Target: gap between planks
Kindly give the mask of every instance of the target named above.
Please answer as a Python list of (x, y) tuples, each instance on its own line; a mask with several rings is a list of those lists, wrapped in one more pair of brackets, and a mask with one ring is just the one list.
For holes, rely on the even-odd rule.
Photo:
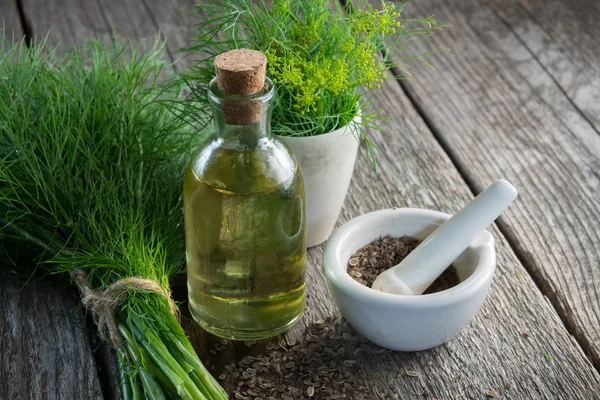
[[(467, 180), (466, 184), (467, 182), (469, 189), (469, 191), (473, 192), (472, 185), (470, 185), (474, 182), (470, 182), (470, 184)], [(450, 156), (450, 158), (455, 165), (456, 165), (455, 160), (454, 158)], [(460, 174), (462, 179), (464, 179), (464, 174), (463, 176), (462, 171)], [(445, 149), (443, 150), (447, 153), (445, 154), (449, 154)], [(413, 105), (414, 107), (414, 102), (411, 101), (411, 102)]]
[[(110, 373), (102, 372), (103, 371), (110, 371), (111, 366), (112, 356), (105, 348), (99, 344), (94, 323), (89, 315), (86, 315), (84, 321), (83, 337), (91, 346), (92, 351), (91, 357), (94, 363), (95, 368), (102, 397), (106, 400), (111, 400), (120, 398), (117, 393), (118, 389), (111, 385)], [(32, 41), (34, 37), (34, 33), (32, 25), (27, 17), (21, 0), (13, 0), (14, 8), (16, 16), (13, 20), (14, 24), (12, 27), (13, 35), (17, 34), (20, 38), (15, 37), (15, 41), (23, 40), (27, 47), (31, 47)], [(6, 30), (6, 24), (2, 27)], [(25, 285), (30, 283), (28, 281)]]
[[(527, 273), (540, 291), (546, 298), (559, 317), (563, 325), (596, 370), (600, 373), (600, 360), (595, 358), (593, 352), (594, 344), (583, 331), (579, 332), (574, 322), (567, 317), (568, 310), (562, 307), (557, 293), (551, 290), (551, 281), (543, 274), (536, 274), (534, 262), (528, 259), (523, 249), (518, 246), (518, 240), (513, 234), (502, 216), (496, 222), (497, 227), (506, 240), (510, 247), (524, 267)], [(433, 118), (428, 113), (424, 106), (420, 104), (415, 95), (401, 79), (396, 79), (399, 86), (413, 107), (442, 149), (447, 155), (453, 165), (457, 170), (460, 176), (474, 196), (478, 195), (477, 186), (474, 179), (470, 177), (467, 166), (460, 162), (460, 158), (445, 139), (436, 125)], [(565, 89), (557, 80), (513, 27), (492, 6), (491, 10), (495, 16), (514, 36), (536, 63), (540, 67), (579, 115), (598, 135), (600, 133), (591, 120), (567, 93)], [(404, 75), (396, 68), (391, 68), (391, 72), (396, 78)], [(536, 22), (528, 11), (527, 14)], [(340, 0), (344, 6), (345, 0)]]
[(26, 16), (21, 0), (14, 0), (16, 7), (19, 21), (25, 43), (28, 48), (31, 44), (31, 41), (33, 37), (33, 31), (30, 23)]
[[(507, 241), (512, 250), (542, 294), (548, 299), (549, 303), (556, 312), (569, 334), (574, 337), (575, 341), (582, 351), (590, 361), (596, 370), (600, 372), (600, 365), (597, 364), (586, 350), (593, 345), (584, 334), (578, 334), (570, 321), (566, 318), (565, 311), (560, 305), (556, 297), (551, 290), (547, 290), (550, 284), (546, 278), (545, 280), (543, 275), (538, 276), (532, 272), (533, 267), (516, 244), (516, 239), (511, 236), (502, 218), (501, 216), (495, 223), (501, 233)], [(442, 149), (446, 154), (473, 195), (474, 196), (478, 195), (475, 184), (466, 171), (464, 166), (459, 162), (458, 158), (451, 148), (446, 142), (441, 134), (420, 104), (416, 100), (400, 79), (397, 79), (398, 84), (413, 107)], [(390, 69), (395, 77), (401, 76), (395, 67)], [(536, 57), (536, 62), (539, 62)], [(577, 108), (580, 113), (582, 112)]]
[[(535, 53), (528, 44), (506, 19), (499, 14), (495, 8), (491, 8), (490, 10), (498, 20), (502, 22), (506, 27), (515, 37), (525, 50), (530, 54), (532, 58), (550, 79), (570, 104), (589, 125), (596, 133), (600, 135), (600, 132), (588, 116), (576, 103), (569, 95), (566, 90), (546, 66)], [(522, 7), (524, 13), (535, 23), (539, 25), (533, 15), (528, 10)]]

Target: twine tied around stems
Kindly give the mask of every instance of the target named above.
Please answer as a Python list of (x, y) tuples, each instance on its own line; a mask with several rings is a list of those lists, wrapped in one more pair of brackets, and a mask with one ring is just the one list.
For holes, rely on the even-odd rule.
[(176, 316), (178, 315), (178, 309), (168, 290), (162, 287), (154, 280), (138, 277), (130, 277), (118, 280), (113, 283), (104, 289), (98, 290), (91, 289), (88, 284), (87, 275), (83, 270), (76, 270), (70, 274), (78, 285), (81, 292), (81, 300), (86, 309), (91, 312), (98, 329), (99, 336), (103, 339), (111, 341), (117, 347), (121, 347), (121, 336), (118, 329), (118, 324), (115, 318), (115, 311), (120, 304), (129, 296), (131, 289), (154, 292), (163, 297), (167, 300), (171, 313)]

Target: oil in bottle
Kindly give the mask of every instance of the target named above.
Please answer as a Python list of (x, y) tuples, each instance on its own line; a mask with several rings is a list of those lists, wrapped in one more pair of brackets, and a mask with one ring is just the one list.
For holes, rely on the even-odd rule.
[(209, 332), (228, 339), (257, 340), (276, 335), (288, 329), (302, 314), (305, 302), (305, 213), (303, 177), (294, 157), (284, 144), (270, 135), (270, 117), (274, 91), (272, 82), (264, 77), (266, 61), (262, 53), (249, 50), (235, 50), (218, 56), (215, 61), (217, 76), (210, 85), (209, 98), (213, 107), (215, 132), (204, 144), (187, 168), (184, 184), (184, 203), (189, 304), (194, 319)]

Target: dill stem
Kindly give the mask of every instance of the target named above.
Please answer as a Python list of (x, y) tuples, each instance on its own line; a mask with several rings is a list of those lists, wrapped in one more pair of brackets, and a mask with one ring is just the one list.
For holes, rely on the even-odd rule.
[(148, 400), (167, 400), (160, 386), (146, 368), (142, 365), (140, 368), (140, 375), (145, 395)]
[[(205, 367), (198, 359), (195, 351), (176, 318), (167, 310), (164, 314), (164, 318), (157, 318), (154, 322), (160, 326), (158, 330), (163, 336), (163, 341), (173, 356), (180, 365), (189, 365), (190, 369), (189, 373), (192, 377), (196, 377), (196, 383), (198, 387), (203, 389), (203, 393), (210, 400), (218, 400), (228, 398), (227, 394)], [(144, 303), (144, 308), (147, 314), (152, 312), (149, 306)]]
[(182, 343), (171, 334), (169, 334), (170, 338), (168, 340), (171, 344), (166, 346), (170, 349), (174, 346), (176, 351), (171, 351), (171, 353), (180, 366), (188, 365), (189, 367), (188, 375), (196, 385), (197, 387), (201, 388), (208, 400), (218, 400), (228, 396), (224, 391), (218, 391), (212, 381), (206, 378), (206, 373), (200, 369), (199, 363), (194, 362), (194, 359), (185, 348)]
[(125, 361), (126, 357), (126, 353), (121, 350), (117, 350), (117, 354), (119, 377), (119, 381), (123, 400), (131, 400), (133, 396), (133, 391), (129, 377), (129, 369)]
[[(185, 399), (190, 399), (192, 398), (185, 388), (183, 381), (176, 373), (172, 371), (159, 360), (155, 359), (156, 363), (174, 388), (175, 392)], [(136, 342), (136, 339), (141, 342), (138, 335), (136, 335), (136, 326), (130, 326), (131, 332), (123, 323), (119, 325), (119, 330), (124, 339), (125, 342), (130, 353), (138, 353), (137, 359), (141, 358), (142, 349), (146, 347), (139, 348)], [(143, 358), (147, 358), (151, 360), (153, 359), (150, 353), (148, 357)]]
[(163, 388), (163, 392), (165, 391), (175, 393), (177, 392), (177, 389), (171, 381), (167, 376), (154, 362), (150, 357), (144, 357), (144, 363), (146, 368), (152, 375), (155, 378), (162, 384)]
[[(178, 353), (182, 355), (183, 359), (178, 361), (181, 363), (186, 362), (192, 365), (192, 369), (190, 372), (192, 378), (198, 381), (200, 386), (204, 388), (210, 397), (210, 400), (218, 400), (228, 396), (226, 393), (214, 379), (202, 364), (197, 361), (193, 354), (184, 346), (190, 342), (186, 339), (182, 341), (177, 341), (173, 340), (179, 351)], [(192, 347), (191, 351), (193, 351)]]
[(150, 374), (144, 365), (146, 362), (140, 349), (133, 339), (132, 335), (123, 324), (119, 324), (119, 329), (122, 336), (126, 339), (124, 345), (133, 362), (135, 363), (135, 367), (140, 377), (146, 398), (150, 400), (159, 400), (166, 399), (160, 387)]
[(125, 340), (124, 347), (125, 345), (129, 353), (133, 353), (132, 356), (136, 362), (143, 362), (145, 368), (163, 385), (165, 390), (171, 392), (177, 392), (177, 388), (173, 382), (169, 378), (156, 364), (150, 357), (146, 355), (143, 349), (139, 347), (137, 343), (135, 343), (135, 338), (123, 323), (119, 323), (119, 330), (122, 336)]
[(177, 362), (169, 352), (165, 345), (156, 334), (143, 323), (141, 319), (132, 314), (129, 317), (132, 323), (131, 327), (133, 333), (140, 344), (146, 351), (149, 355), (173, 382), (179, 382), (174, 386), (178, 387), (178, 394), (185, 399), (204, 400), (209, 400), (202, 394), (199, 389), (184, 370)]
[(136, 378), (133, 374), (129, 374), (130, 385), (132, 389), (132, 394), (131, 399), (134, 400), (144, 400), (143, 397), (141, 389)]

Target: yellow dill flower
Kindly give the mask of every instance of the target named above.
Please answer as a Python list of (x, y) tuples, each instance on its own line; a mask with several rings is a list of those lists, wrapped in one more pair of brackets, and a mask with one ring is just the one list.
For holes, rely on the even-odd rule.
[(376, 52), (376, 48), (373, 43), (365, 42), (360, 42), (355, 47), (355, 51), (351, 55), (353, 63), (359, 70), (370, 69), (375, 63)]
[(333, 94), (337, 94), (348, 88), (349, 83), (348, 79), (349, 67), (345, 60), (340, 59), (336, 59), (333, 63), (330, 70), (328, 84), (328, 88)]
[(285, 16), (285, 15), (290, 13), (291, 5), (291, 0), (274, 0), (270, 14), (276, 16)]
[(305, 84), (299, 88), (298, 94), (294, 97), (296, 101), (295, 108), (301, 111), (302, 114), (309, 111), (316, 111), (316, 105), (320, 97), (317, 92), (317, 89), (315, 85), (309, 81), (305, 81)]
[(276, 64), (271, 66), (268, 65), (270, 75), (274, 82), (281, 84), (288, 85), (292, 87), (299, 87), (303, 85), (303, 74), (301, 68), (300, 69), (301, 60), (296, 57), (293, 53), (289, 53), (286, 59), (277, 60)]
[(379, 19), (378, 23), (377, 32), (384, 34), (395, 33), (395, 28), (401, 27), (401, 23), (397, 20), (401, 14), (396, 11), (395, 4), (382, 2), (382, 8), (379, 14)]
[(377, 64), (367, 69), (362, 70), (360, 78), (359, 83), (369, 89), (375, 87), (379, 88), (386, 76), (385, 73), (385, 66), (381, 63), (377, 63)]
[(355, 46), (355, 39), (351, 37), (346, 40), (343, 41), (341, 47), (341, 51), (346, 54), (350, 53), (354, 48)]
[(323, 59), (318, 61), (306, 61), (304, 64), (305, 75), (310, 78), (311, 82), (314, 87), (324, 88), (329, 80), (330, 70), (331, 65), (332, 61), (328, 59)]
[(384, 34), (395, 33), (395, 29), (401, 26), (400, 22), (396, 19), (400, 17), (400, 13), (396, 11), (396, 6), (392, 3), (388, 3), (382, 2), (382, 6), (381, 10), (375, 10), (369, 5), (367, 10), (357, 9), (351, 18), (353, 23), (354, 29), (358, 32), (369, 34)]
[(282, 59), (283, 58), (279, 56), (275, 50), (271, 48), (271, 49), (266, 50), (264, 53), (267, 58), (267, 65), (269, 66), (269, 70), (270, 72), (274, 69), (276, 69), (280, 67), (280, 63)]
[(354, 11), (351, 17), (352, 24), (354, 29), (358, 32), (366, 33), (370, 33), (374, 31), (375, 26), (375, 22), (373, 17), (373, 13), (372, 6), (368, 5), (369, 10), (368, 11), (360, 9)]

